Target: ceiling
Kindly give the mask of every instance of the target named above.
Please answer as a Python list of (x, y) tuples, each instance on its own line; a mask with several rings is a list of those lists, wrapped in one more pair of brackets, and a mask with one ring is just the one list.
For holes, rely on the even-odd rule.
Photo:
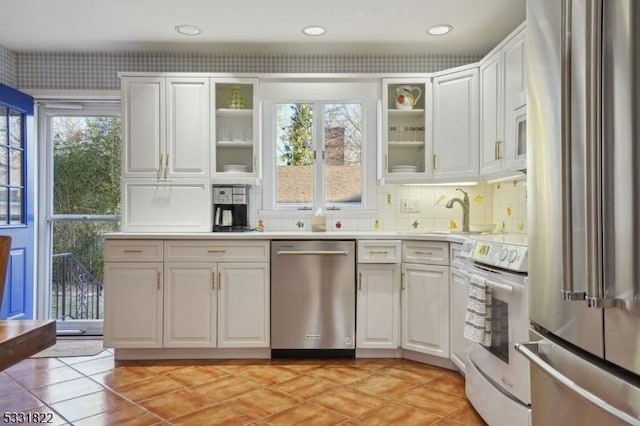
[[(20, 0), (3, 2), (0, 17), (0, 45), (12, 51), (133, 51), (258, 54), (433, 54), (441, 53), (462, 54), (485, 54), (525, 19), (525, 0), (326, 0), (320, 1), (298, 0), (109, 0), (105, 1), (77, 0)], [(449, 35), (437, 37), (428, 36), (425, 30), (435, 24), (450, 24), (454, 29)], [(192, 24), (203, 29), (200, 36), (182, 36), (173, 29), (180, 24)], [(303, 36), (301, 28), (312, 24), (324, 26), (327, 34), (319, 37)]]

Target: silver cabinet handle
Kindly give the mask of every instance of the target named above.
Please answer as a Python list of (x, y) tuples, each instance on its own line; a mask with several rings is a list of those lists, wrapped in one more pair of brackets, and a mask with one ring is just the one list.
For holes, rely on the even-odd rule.
[(218, 272), (218, 289), (221, 290), (222, 286), (222, 277), (221, 272)]
[(437, 154), (433, 154), (433, 168), (435, 171), (438, 167)]
[(144, 251), (141, 249), (126, 249), (122, 251), (125, 253), (141, 253)]
[(362, 290), (362, 275), (361, 271), (358, 275), (358, 289), (361, 290)]
[(529, 343), (515, 343), (516, 350), (545, 373), (558, 382), (576, 394), (614, 416), (632, 425), (640, 425), (640, 421), (610, 404), (578, 385), (572, 380), (557, 370), (551, 365), (539, 356), (539, 342), (531, 342)]
[(403, 273), (401, 273), (401, 289), (404, 290), (406, 289), (405, 284), (406, 279), (406, 275), (403, 271)]
[(222, 249), (219, 249), (215, 250), (208, 250), (208, 253), (226, 253), (226, 250)]
[(415, 254), (418, 255), (423, 255), (432, 256), (432, 252), (415, 251)]
[(158, 272), (157, 277), (157, 289), (159, 290), (161, 289), (162, 273), (160, 272)]
[(212, 278), (211, 276), (212, 286), (212, 290), (215, 290), (216, 288), (216, 273), (214, 272), (212, 272)]
[(370, 251), (370, 254), (385, 254), (385, 255), (389, 252), (387, 251)]

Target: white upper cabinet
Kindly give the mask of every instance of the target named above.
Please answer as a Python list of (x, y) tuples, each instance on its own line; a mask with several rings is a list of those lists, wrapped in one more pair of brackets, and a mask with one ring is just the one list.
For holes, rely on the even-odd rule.
[(259, 112), (257, 96), (257, 78), (211, 78), (211, 99), (215, 109), (214, 117), (211, 127), (211, 140), (215, 142), (211, 155), (211, 174), (213, 182), (254, 183), (260, 178)]
[(526, 79), (525, 54), (525, 29), (523, 28), (503, 47), (503, 58), (505, 65), (505, 157), (509, 163), (509, 167), (514, 170), (521, 170), (526, 168)]
[(122, 177), (139, 177), (154, 178), (159, 181), (166, 181), (175, 178), (186, 178), (209, 177), (209, 79), (190, 77), (131, 77), (122, 77), (124, 143)]
[(164, 160), (165, 133), (165, 82), (163, 77), (124, 77), (121, 82), (122, 94), (122, 122), (124, 145), (122, 156), (122, 177), (162, 177), (161, 172)]
[(479, 169), (478, 150), (479, 119), (478, 84), (478, 68), (474, 66), (463, 70), (441, 74), (433, 79), (433, 150), (434, 178), (454, 179), (463, 178), (474, 178), (478, 176)]
[(382, 165), (380, 178), (387, 182), (409, 182), (430, 177), (432, 172), (431, 165), (432, 148), (430, 135), (431, 121), (432, 91), (431, 78), (389, 78), (383, 79), (382, 102)]
[(503, 91), (504, 69), (501, 52), (497, 52), (484, 60), (480, 65), (480, 174), (494, 173), (502, 169), (502, 159), (504, 148), (504, 95)]
[(165, 172), (168, 177), (209, 177), (209, 119), (210, 113), (209, 90), (209, 78), (173, 77), (166, 80), (167, 92), (167, 142), (165, 151)]
[(484, 59), (480, 62), (481, 108), (480, 170), (483, 176), (490, 178), (512, 175), (514, 171), (526, 168), (526, 129), (525, 55), (525, 29), (523, 25), (517, 29)]

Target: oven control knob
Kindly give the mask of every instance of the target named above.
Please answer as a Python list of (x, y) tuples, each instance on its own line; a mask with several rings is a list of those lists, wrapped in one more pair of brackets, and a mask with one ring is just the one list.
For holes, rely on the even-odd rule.
[(502, 248), (501, 251), (500, 257), (500, 261), (505, 261), (507, 259), (508, 255), (508, 250), (506, 248)]
[(513, 249), (509, 251), (509, 261), (510, 263), (515, 261), (517, 259), (518, 255), (517, 250)]

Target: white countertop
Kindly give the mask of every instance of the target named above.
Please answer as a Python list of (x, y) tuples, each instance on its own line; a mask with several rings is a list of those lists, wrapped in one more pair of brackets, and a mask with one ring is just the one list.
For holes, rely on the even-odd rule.
[(255, 240), (264, 239), (268, 240), (285, 239), (348, 239), (363, 240), (376, 239), (385, 240), (394, 239), (444, 241), (463, 243), (464, 239), (474, 234), (465, 234), (441, 232), (389, 231), (339, 231), (317, 232), (293, 231), (252, 231), (248, 232), (222, 232), (200, 233), (169, 233), (165, 232), (151, 233), (108, 233), (103, 235), (107, 239), (182, 239), (205, 240)]

